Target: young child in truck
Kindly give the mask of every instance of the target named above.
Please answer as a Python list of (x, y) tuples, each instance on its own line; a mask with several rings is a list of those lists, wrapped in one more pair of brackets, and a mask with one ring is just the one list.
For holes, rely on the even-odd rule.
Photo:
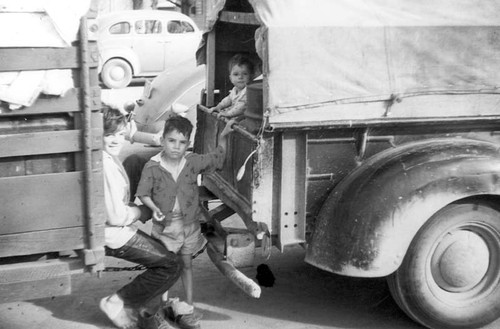
[(229, 78), (234, 87), (233, 87), (228, 96), (221, 100), (216, 106), (209, 109), (210, 112), (218, 112), (218, 117), (235, 118), (238, 122), (238, 118), (242, 117), (246, 108), (246, 88), (247, 86), (253, 78), (255, 71), (253, 62), (248, 58), (241, 54), (236, 54), (230, 59), (228, 64), (229, 68)]
[(201, 232), (199, 219), (201, 215), (197, 178), (198, 174), (215, 170), (222, 167), (224, 162), (226, 145), (226, 130), (222, 132), (219, 145), (214, 152), (201, 155), (187, 152), (193, 127), (189, 120), (181, 116), (173, 116), (166, 120), (162, 138), (162, 151), (150, 159), (144, 167), (138, 187), (136, 195), (153, 213), (153, 221), (152, 236), (158, 239), (171, 251), (180, 255), (183, 265), (181, 274), (185, 295), (185, 302), (180, 302), (176, 299), (168, 299), (168, 293), (163, 294), (163, 298), (168, 316), (183, 329), (200, 328), (199, 318), (194, 315), (192, 264), (193, 255), (205, 247), (206, 241)]

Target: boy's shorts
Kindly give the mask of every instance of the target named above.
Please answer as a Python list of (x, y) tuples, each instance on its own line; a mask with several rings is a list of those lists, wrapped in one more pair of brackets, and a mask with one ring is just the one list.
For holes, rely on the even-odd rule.
[(204, 247), (207, 242), (205, 238), (201, 233), (201, 228), (199, 222), (195, 222), (191, 224), (185, 225), (182, 219), (174, 219), (163, 228), (163, 226), (155, 223), (153, 226), (152, 236), (160, 240), (166, 247), (169, 251), (183, 255), (195, 254)]

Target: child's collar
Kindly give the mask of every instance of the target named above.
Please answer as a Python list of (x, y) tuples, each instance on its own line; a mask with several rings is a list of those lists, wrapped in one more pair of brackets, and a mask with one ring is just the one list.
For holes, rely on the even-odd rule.
[[(160, 152), (150, 158), (150, 160), (154, 161), (155, 162), (161, 162), (163, 151)], [(188, 155), (189, 156), (193, 152), (188, 152), (190, 151), (186, 152), (182, 158), (184, 161)]]

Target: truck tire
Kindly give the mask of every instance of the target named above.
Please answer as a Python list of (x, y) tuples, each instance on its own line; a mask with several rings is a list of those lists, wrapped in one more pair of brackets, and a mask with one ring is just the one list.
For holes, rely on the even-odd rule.
[(130, 83), (132, 79), (132, 69), (130, 65), (125, 61), (121, 59), (114, 58), (107, 61), (104, 65), (101, 72), (101, 79), (105, 86), (111, 89), (118, 89), (127, 87)]
[(497, 319), (500, 315), (500, 211), (490, 203), (486, 202), (450, 204), (435, 214), (419, 231), (413, 240), (399, 269), (388, 277), (389, 288), (393, 297), (402, 310), (414, 320), (429, 328), (435, 329), (458, 328), (478, 328)]

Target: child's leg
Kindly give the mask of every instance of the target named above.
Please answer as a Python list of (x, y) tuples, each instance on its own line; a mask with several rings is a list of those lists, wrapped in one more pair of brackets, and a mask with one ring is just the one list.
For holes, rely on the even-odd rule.
[(200, 316), (194, 313), (193, 300), (193, 282), (192, 259), (192, 254), (179, 254), (183, 264), (183, 268), (181, 274), (186, 300), (181, 302), (176, 298), (167, 304), (166, 313), (169, 318), (175, 321), (179, 328), (184, 329), (200, 329)]
[(193, 279), (192, 258), (192, 254), (182, 254), (181, 257), (183, 265), (181, 276), (185, 293), (186, 301), (189, 305), (193, 305)]

